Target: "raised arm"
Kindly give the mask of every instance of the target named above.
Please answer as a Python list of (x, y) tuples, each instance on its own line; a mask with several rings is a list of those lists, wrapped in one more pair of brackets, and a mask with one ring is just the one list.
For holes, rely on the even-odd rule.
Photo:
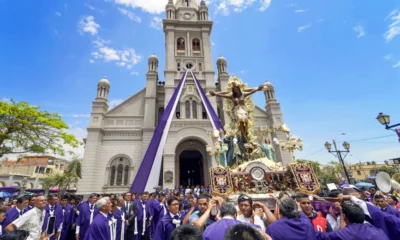
[(217, 92), (211, 91), (208, 93), (212, 96), (216, 96), (224, 98), (231, 99), (231, 96), (229, 92)]
[(245, 90), (243, 94), (244, 96), (245, 97), (246, 97), (253, 94), (258, 91), (260, 91), (265, 87), (262, 85), (261, 84), (258, 88), (252, 89), (248, 92)]

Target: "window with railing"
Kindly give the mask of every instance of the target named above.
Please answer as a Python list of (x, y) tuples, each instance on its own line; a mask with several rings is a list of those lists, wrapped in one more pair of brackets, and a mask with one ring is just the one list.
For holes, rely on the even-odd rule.
[(192, 40), (192, 49), (195, 51), (200, 51), (201, 47), (200, 49), (200, 40), (196, 38)]
[(177, 50), (185, 50), (185, 40), (182, 38), (178, 38), (177, 41)]

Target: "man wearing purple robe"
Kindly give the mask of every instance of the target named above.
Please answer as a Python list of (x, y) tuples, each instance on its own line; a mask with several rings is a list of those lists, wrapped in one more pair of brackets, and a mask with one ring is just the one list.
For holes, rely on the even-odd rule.
[(77, 217), (75, 222), (76, 226), (76, 232), (75, 230), (76, 239), (78, 239), (85, 240), (85, 236), (88, 229), (93, 220), (99, 212), (97, 208), (95, 208), (95, 204), (97, 200), (97, 194), (93, 193), (89, 196), (88, 200), (79, 204), (77, 214), (78, 212), (78, 217)]
[(356, 190), (348, 192), (349, 196), (343, 196), (343, 199), (347, 199), (354, 203), (358, 205), (363, 209), (364, 213), (367, 217), (366, 220), (374, 226), (380, 229), (388, 236), (390, 240), (396, 240), (400, 239), (400, 218), (386, 213), (376, 207), (372, 204), (364, 201), (360, 199), (360, 195)]
[(362, 208), (356, 204), (350, 203), (343, 203), (342, 208), (341, 221), (347, 225), (344, 228), (338, 231), (327, 233), (320, 232), (316, 232), (318, 240), (373, 240), (377, 239), (382, 240), (390, 240), (382, 230), (368, 223), (364, 223), (366, 216)]
[(46, 231), (47, 229), (48, 233), (50, 230), (48, 230), (49, 218), (54, 216), (55, 218), (55, 222), (54, 229), (51, 230), (51, 232), (55, 234), (49, 239), (51, 240), (58, 239), (61, 233), (62, 228), (64, 219), (63, 218), (63, 213), (61, 205), (58, 203), (59, 199), (57, 195), (50, 194), (47, 199), (48, 204), (45, 206), (44, 211), (45, 213), (42, 228), (42, 232)]
[(137, 211), (137, 215), (135, 221), (136, 221), (135, 225), (137, 226), (137, 230), (135, 229), (136, 240), (147, 240), (149, 237), (149, 227), (151, 223), (150, 220), (151, 214), (148, 208), (147, 209), (148, 204), (146, 204), (146, 201), (148, 197), (148, 193), (141, 193), (136, 201)]
[(34, 208), (35, 202), (37, 195), (30, 195), (28, 198), (28, 204), (26, 208), (25, 207), (25, 212), (27, 212)]
[(91, 223), (84, 239), (85, 240), (114, 240), (115, 236), (111, 234), (116, 233), (113, 229), (113, 225), (111, 221), (108, 216), (108, 215), (112, 208), (112, 205), (109, 198), (105, 197), (98, 200), (95, 205), (99, 212), (94, 218), (92, 224)]
[(304, 214), (299, 212), (300, 207), (298, 207), (296, 201), (290, 198), (284, 198), (279, 200), (278, 204), (280, 215), (280, 219), (274, 222), (267, 228), (267, 232), (271, 237), (272, 239), (287, 240), (316, 240), (316, 234), (313, 226), (308, 217)]
[(234, 205), (230, 203), (223, 203), (220, 208), (220, 216), (223, 218), (218, 221), (212, 224), (204, 231), (203, 236), (203, 240), (224, 240), (224, 236), (227, 231), (233, 226), (239, 224), (244, 224), (254, 228), (261, 229), (260, 227), (252, 224), (247, 223), (243, 223), (240, 221), (236, 220), (237, 211)]
[(177, 198), (173, 197), (173, 198), (168, 199), (167, 203), (168, 207), (168, 212), (161, 220), (161, 221), (157, 226), (156, 231), (154, 235), (153, 240), (169, 240), (173, 231), (182, 224), (182, 220), (183, 220), (182, 216), (179, 215), (179, 201)]
[(60, 203), (61, 209), (62, 207), (63, 218), (62, 229), (61, 233), (60, 238), (59, 240), (65, 240), (69, 239), (67, 237), (72, 225), (75, 221), (75, 214), (74, 209), (72, 205), (68, 204), (69, 197), (66, 195), (64, 195), (61, 200)]
[(10, 223), (11, 223), (15, 220), (21, 216), (26, 212), (25, 210), (28, 204), (28, 200), (24, 197), (19, 197), (17, 200), (16, 206), (6, 211), (5, 218), (2, 224), (4, 230)]
[(124, 240), (126, 235), (126, 215), (123, 208), (125, 202), (123, 198), (121, 197), (119, 198), (110, 200), (112, 201), (113, 209), (113, 216), (116, 220), (116, 235), (115, 240)]
[(400, 211), (399, 211), (393, 207), (389, 205), (385, 199), (382, 195), (376, 195), (375, 198), (375, 202), (377, 207), (378, 207), (383, 211), (389, 214), (393, 215), (397, 217), (400, 217)]
[(153, 199), (153, 214), (152, 223), (150, 227), (152, 235), (153, 237), (156, 231), (156, 228), (161, 221), (161, 220), (163, 217), (168, 211), (166, 205), (165, 207), (166, 200), (166, 196), (163, 194), (157, 194), (159, 195), (155, 198), (157, 199)]

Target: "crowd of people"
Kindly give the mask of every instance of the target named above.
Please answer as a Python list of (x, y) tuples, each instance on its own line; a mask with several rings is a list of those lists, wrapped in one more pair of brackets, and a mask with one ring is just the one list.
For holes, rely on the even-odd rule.
[(367, 193), (354, 188), (347, 188), (343, 190), (332, 190), (328, 196), (337, 199), (327, 214), (312, 207), (312, 200), (319, 197), (299, 193), (293, 194), (282, 192), (277, 196), (275, 209), (271, 210), (262, 202), (255, 201), (248, 195), (242, 193), (234, 204), (219, 197), (210, 195), (209, 188), (184, 188), (180, 186), (173, 190), (159, 189), (153, 193), (144, 192), (139, 194), (127, 192), (123, 194), (111, 194), (101, 195), (93, 193), (84, 201), (80, 196), (70, 195), (59, 196), (55, 194), (46, 196), (34, 195), (12, 199), (0, 208), (0, 240), (18, 240), (22, 239), (37, 240), (47, 239), (72, 240), (198, 240), (306, 240), (356, 240), (360, 239), (400, 240), (400, 212), (397, 205), (398, 199), (393, 195), (377, 192), (372, 187)]

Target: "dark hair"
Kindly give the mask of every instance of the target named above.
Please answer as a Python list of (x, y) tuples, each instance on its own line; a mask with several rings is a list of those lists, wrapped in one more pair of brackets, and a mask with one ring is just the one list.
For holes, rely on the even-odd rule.
[(31, 195), (29, 196), (28, 197), (28, 201), (30, 201), (34, 198), (38, 197), (38, 195)]
[(67, 195), (63, 195), (61, 198), (61, 200), (69, 200), (69, 196)]
[(22, 197), (17, 198), (17, 204), (20, 204), (23, 203), (26, 199), (27, 201), (26, 197), (22, 196)]
[(27, 237), (29, 236), (29, 232), (24, 230), (14, 230), (16, 231), (6, 233), (5, 235), (0, 238), (0, 240), (23, 240)]
[(282, 198), (284, 199), (279, 200), (278, 205), (280, 212), (280, 213), (283, 217), (290, 218), (297, 218), (299, 215), (298, 207), (296, 202), (294, 199), (290, 198)]
[(2, 209), (0, 209), (0, 214), (5, 213), (6, 213), (6, 210)]
[(179, 204), (179, 200), (175, 197), (172, 197), (167, 200), (167, 205), (170, 206), (171, 205), (173, 201), (178, 201)]
[(343, 195), (350, 195), (352, 193), (359, 193), (359, 191), (353, 188), (345, 188), (343, 191)]
[(78, 198), (74, 195), (70, 195), (69, 198), (69, 200), (76, 200)]
[(236, 224), (228, 229), (226, 233), (225, 232), (224, 240), (264, 240), (264, 238), (261, 234), (257, 229), (248, 224)]
[(50, 194), (47, 196), (47, 200), (53, 200), (53, 198), (57, 197), (58, 199), (58, 195), (54, 194)]
[(197, 199), (197, 201), (201, 199), (206, 199), (208, 202), (210, 198), (210, 196), (206, 194), (200, 194)]
[(99, 196), (95, 193), (91, 193), (93, 194), (90, 194), (89, 199), (94, 198), (92, 197), (97, 197)]
[(183, 193), (180, 192), (179, 192), (175, 193), (176, 198), (177, 197), (181, 197), (179, 196)]
[(220, 206), (220, 211), (221, 217), (230, 216), (235, 216), (236, 213), (237, 215), (237, 212), (235, 206), (231, 203), (222, 203), (221, 208)]
[(385, 199), (384, 196), (380, 195), (375, 195), (375, 199), (383, 199), (384, 200)]
[(308, 200), (309, 196), (306, 194), (300, 193), (296, 195), (296, 200), (298, 201), (303, 198), (307, 198)]
[(338, 189), (332, 189), (334, 190), (330, 190), (332, 191), (328, 193), (328, 197), (337, 198), (340, 193), (342, 193), (342, 191)]
[(392, 195), (387, 196), (392, 199), (396, 204), (398, 203), (398, 199), (394, 196)]
[(241, 194), (238, 198), (238, 204), (242, 203), (240, 202), (248, 201), (250, 205), (253, 205), (253, 201), (251, 197), (247, 195), (243, 194)]
[[(232, 88), (232, 96), (235, 98), (239, 98), (242, 94), (242, 92), (239, 86), (235, 85), (233, 85)], [(235, 88), (239, 89), (239, 92), (241, 92), (236, 94), (234, 91)]]
[(178, 227), (173, 231), (171, 235), (170, 240), (203, 240), (202, 233), (198, 228), (192, 225), (188, 225), (186, 224)]
[(344, 215), (345, 215), (350, 223), (357, 223), (361, 224), (364, 223), (366, 217), (363, 210), (360, 206), (350, 203), (345, 203), (343, 204), (342, 205), (342, 211)]

